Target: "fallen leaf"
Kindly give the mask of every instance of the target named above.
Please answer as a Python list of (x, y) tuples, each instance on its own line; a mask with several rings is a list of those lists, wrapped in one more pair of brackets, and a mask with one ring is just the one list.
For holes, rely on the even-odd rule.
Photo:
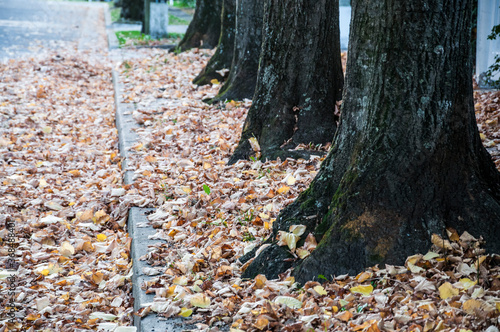
[(448, 298), (459, 294), (459, 290), (453, 287), (450, 282), (444, 282), (438, 289), (440, 294), (440, 298), (443, 299), (443, 300)]
[(370, 295), (373, 290), (373, 286), (370, 284), (368, 285), (361, 285), (354, 287), (350, 288), (350, 291), (353, 293), (358, 293), (363, 295), (366, 296)]
[(302, 307), (302, 302), (292, 297), (286, 296), (277, 296), (274, 300), (275, 303), (280, 304), (286, 305), (288, 307), (292, 309), (298, 309)]

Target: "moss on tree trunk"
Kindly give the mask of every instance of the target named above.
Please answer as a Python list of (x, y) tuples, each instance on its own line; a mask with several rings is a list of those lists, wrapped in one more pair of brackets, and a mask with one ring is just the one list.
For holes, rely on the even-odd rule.
[(197, 0), (194, 16), (183, 38), (175, 50), (180, 51), (185, 51), (194, 48), (200, 48), (211, 49), (216, 47), (219, 40), (221, 29), (221, 13), (223, 0)]
[(343, 77), (340, 54), (339, 15), (338, 0), (300, 0), (286, 1), (266, 0), (265, 5), (263, 29), (264, 33), (260, 64), (253, 104), (246, 119), (240, 142), (229, 162), (233, 163), (240, 159), (247, 159), (253, 152), (247, 139), (255, 136), (260, 145), (262, 157), (269, 159), (306, 156), (292, 149), (298, 144), (303, 143), (323, 144), (331, 142), (336, 126), (335, 108), (336, 101), (340, 100), (343, 83)]
[(217, 79), (218, 81), (222, 81), (229, 75), (221, 75), (220, 70), (225, 69), (230, 70), (233, 58), (235, 35), (235, 14), (236, 0), (224, 0), (223, 3), (221, 32), (219, 41), (216, 51), (207, 64), (197, 77), (193, 80), (193, 84), (202, 85), (210, 84), (213, 79)]
[(240, 100), (253, 97), (255, 89), (259, 64), (259, 60), (262, 44), (262, 30), (264, 10), (264, 0), (247, 1), (243, 0), (237, 0), (236, 15), (236, 34), (233, 60), (228, 78), (226, 82), (221, 88), (218, 94), (211, 102), (215, 102), (229, 100)]
[[(459, 233), (466, 231), (477, 237), (482, 236), (486, 241), (486, 250), (500, 252), (500, 175), (481, 143), (474, 115), (470, 52), (471, 1), (464, 0), (432, 1), (391, 0), (377, 3), (364, 0), (354, 2), (351, 36), (347, 68), (346, 83), (340, 126), (329, 154), (308, 190), (281, 213), (274, 225), (274, 235), (280, 230), (287, 230), (290, 224), (303, 224), (308, 227), (303, 239), (311, 231), (320, 243), (308, 258), (294, 262), (294, 274), (299, 282), (316, 278), (320, 274), (327, 276), (358, 272), (365, 267), (383, 263), (402, 264), (409, 255), (425, 252), (430, 246), (432, 233), (442, 234), (447, 227), (454, 227)], [(263, 273), (271, 277), (283, 272), (266, 263), (266, 249), (246, 271), (245, 277)]]

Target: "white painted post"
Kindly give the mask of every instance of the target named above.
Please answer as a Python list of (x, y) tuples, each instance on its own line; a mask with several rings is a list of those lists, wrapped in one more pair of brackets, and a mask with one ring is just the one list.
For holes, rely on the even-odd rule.
[[(495, 57), (500, 55), (500, 38), (493, 40), (488, 40), (487, 37), (491, 33), (493, 26), (500, 24), (500, 0), (478, 0), (478, 7), (477, 30), (476, 59), (476, 80), (480, 88), (487, 88), (489, 87), (485, 79), (484, 74), (495, 61)], [(500, 74), (496, 72), (496, 76), (492, 77), (493, 81), (500, 78)]]

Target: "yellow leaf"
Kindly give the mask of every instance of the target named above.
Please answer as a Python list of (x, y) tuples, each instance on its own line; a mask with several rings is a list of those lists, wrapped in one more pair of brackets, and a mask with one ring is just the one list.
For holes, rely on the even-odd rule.
[(45, 275), (43, 276), (48, 276), (49, 274), (50, 273), (48, 269), (45, 269), (41, 271), (40, 274)]
[(206, 162), (204, 162), (203, 165), (203, 169), (208, 169), (212, 167), (212, 165), (210, 163)]
[(477, 284), (477, 281), (472, 281), (471, 279), (467, 278), (463, 278), (458, 281), (464, 286), (465, 290), (467, 290)]
[(411, 256), (406, 259), (406, 263), (416, 264), (422, 257), (422, 255), (418, 254), (416, 255)]
[(306, 229), (306, 226), (304, 225), (291, 225), (289, 229), (290, 233), (292, 233), (298, 236), (299, 236), (303, 235)]
[(324, 288), (320, 285), (318, 285), (313, 288), (315, 292), (316, 291), (319, 295), (326, 295), (328, 294)]
[(192, 306), (203, 308), (206, 308), (211, 305), (210, 304), (211, 301), (210, 300), (205, 294), (201, 293), (200, 294), (196, 294), (192, 296), (190, 302)]
[(486, 138), (486, 136), (482, 133), (480, 133), (480, 136), (481, 140), (485, 140)]
[(274, 302), (279, 304), (283, 304), (291, 308), (292, 309), (298, 309), (302, 307), (302, 302), (299, 300), (295, 298), (287, 296), (277, 296), (274, 300)]
[(189, 309), (185, 307), (183, 307), (178, 315), (182, 317), (186, 317), (184, 318), (191, 316), (192, 312), (193, 312), (192, 309)]
[(92, 280), (95, 282), (93, 283), (99, 284), (104, 278), (104, 274), (101, 272), (96, 272), (96, 273), (92, 275)]
[(459, 294), (459, 290), (453, 287), (450, 282), (446, 282), (439, 287), (440, 297), (443, 300), (448, 298)]
[(108, 237), (104, 234), (101, 233), (96, 236), (97, 240), (97, 241), (102, 242), (104, 242), (107, 238)]
[(288, 175), (285, 179), (286, 184), (289, 186), (291, 186), (295, 184), (296, 183), (296, 179), (295, 179), (292, 174)]
[(213, 79), (209, 82), (214, 85), (219, 85), (220, 83), (217, 79)]
[(81, 174), (79, 170), (71, 170), (67, 173), (70, 173), (72, 176), (77, 177), (81, 176)]
[(187, 285), (187, 283), (188, 281), (186, 276), (178, 276), (180, 277), (175, 277), (172, 282), (174, 283), (172, 284), (183, 286)]
[(277, 190), (278, 194), (282, 194), (287, 193), (290, 189), (291, 188), (287, 186), (283, 186), (281, 187)]
[(30, 321), (34, 321), (41, 317), (41, 316), (42, 315), (38, 314), (31, 313), (26, 316), (26, 320)]
[(103, 224), (109, 220), (110, 220), (110, 216), (103, 210), (100, 210), (95, 213), (93, 218), (92, 220), (97, 224)]
[(472, 299), (468, 299), (470, 300), (465, 301), (462, 306), (464, 310), (465, 311), (469, 314), (473, 314), (477, 311), (476, 310), (481, 308), (482, 304), (482, 302), (478, 300)]
[(76, 204), (77, 203), (73, 201), (69, 203), (68, 206), (72, 206)]
[(496, 307), (497, 311), (499, 311), (500, 313), (500, 302), (496, 302)]
[(74, 248), (70, 243), (65, 241), (66, 242), (63, 242), (59, 250), (59, 251), (62, 256), (69, 257), (75, 253), (75, 249)]
[(188, 186), (180, 186), (180, 189), (187, 194), (189, 194), (191, 192), (191, 188)]
[(295, 250), (297, 241), (300, 237), (296, 235), (295, 234), (282, 231), (279, 231), (278, 236), (278, 245), (281, 246), (287, 245), (291, 251)]
[(356, 276), (357, 281), (360, 283), (361, 283), (372, 277), (373, 273), (369, 272), (362, 272)]
[(303, 259), (309, 256), (310, 254), (310, 252), (308, 250), (299, 248), (299, 249), (296, 250), (296, 254), (298, 255), (300, 259)]
[(253, 151), (255, 152), (259, 152), (260, 150), (260, 146), (258, 140), (254, 137), (252, 137), (248, 139), (248, 140), (251, 146)]
[(267, 318), (261, 317), (262, 318), (258, 318), (253, 326), (258, 329), (261, 330), (265, 329), (268, 325), (269, 324), (269, 320)]
[(93, 252), (95, 250), (94, 247), (90, 241), (87, 241), (83, 243), (82, 248), (84, 251), (89, 252)]
[(262, 289), (265, 285), (266, 281), (267, 283), (267, 277), (266, 279), (265, 275), (260, 274), (255, 277), (255, 287), (258, 289)]
[(409, 262), (407, 264), (407, 268), (413, 273), (419, 273), (423, 271), (425, 271), (426, 270), (422, 268)]
[(353, 293), (358, 293), (363, 295), (366, 296), (370, 295), (373, 290), (373, 286), (371, 285), (361, 285), (354, 287), (350, 288), (350, 291)]
[(38, 186), (40, 188), (44, 188), (48, 186), (48, 184), (45, 179), (41, 178), (43, 179), (40, 179)]
[(428, 261), (429, 260), (439, 257), (439, 254), (435, 253), (436, 252), (429, 251), (424, 257), (423, 255), (423, 259)]
[(488, 256), (480, 256), (476, 261), (474, 264), (474, 267), (478, 269), (479, 269), (479, 267), (484, 261), (487, 257)]
[(269, 214), (261, 213), (259, 213), (259, 217), (262, 219), (268, 219), (270, 218)]

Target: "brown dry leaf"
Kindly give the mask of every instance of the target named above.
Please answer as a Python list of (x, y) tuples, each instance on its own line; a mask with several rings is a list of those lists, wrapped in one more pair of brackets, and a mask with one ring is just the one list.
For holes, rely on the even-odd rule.
[(342, 321), (346, 322), (350, 320), (353, 316), (353, 314), (349, 311), (343, 311), (345, 312), (341, 312), (336, 315), (335, 314), (335, 319), (336, 318)]

